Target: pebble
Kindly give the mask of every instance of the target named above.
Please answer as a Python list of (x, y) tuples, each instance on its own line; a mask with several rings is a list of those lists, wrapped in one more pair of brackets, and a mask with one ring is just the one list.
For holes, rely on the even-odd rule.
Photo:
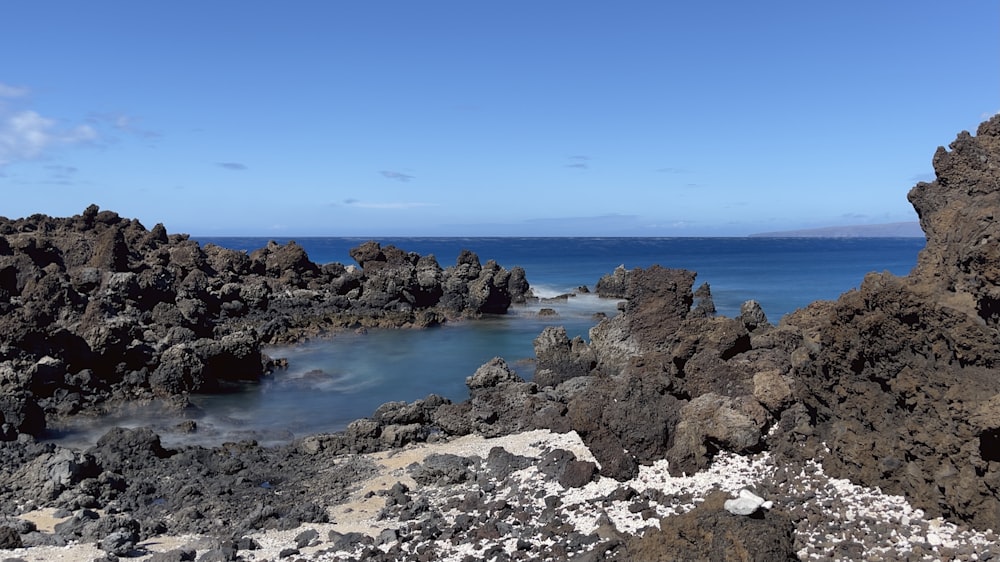
[[(980, 533), (937, 519), (926, 519), (922, 510), (914, 509), (903, 499), (825, 476), (819, 463), (781, 468), (788, 478), (769, 481), (776, 468), (767, 454), (743, 457), (721, 453), (709, 469), (687, 477), (670, 477), (664, 461), (641, 467), (638, 478), (620, 483), (602, 477), (577, 488), (565, 489), (556, 479), (537, 470), (537, 461), (500, 481), (486, 474), (462, 485), (394, 487), (377, 496), (392, 501), (379, 524), (386, 526), (375, 538), (330, 530), (338, 527), (312, 524), (288, 532), (249, 534), (260, 549), (240, 552), (248, 560), (298, 559), (325, 562), (367, 559), (431, 560), (449, 562), (468, 560), (564, 560), (595, 553), (623, 536), (657, 526), (661, 518), (689, 510), (713, 489), (737, 495), (754, 488), (796, 518), (796, 547), (802, 560), (994, 560), (994, 533)], [(320, 550), (315, 550), (321, 536), (327, 539)]]

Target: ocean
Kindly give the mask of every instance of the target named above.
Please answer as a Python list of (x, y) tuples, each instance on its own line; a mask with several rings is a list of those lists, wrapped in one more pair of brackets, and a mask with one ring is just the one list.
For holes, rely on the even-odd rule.
[[(426, 330), (371, 330), (364, 334), (347, 333), (297, 346), (266, 349), (269, 356), (289, 358), (289, 369), (231, 394), (193, 397), (197, 410), (185, 413), (199, 424), (196, 440), (208, 444), (249, 437), (265, 443), (285, 441), (297, 436), (343, 429), (349, 421), (370, 415), (386, 401), (413, 401), (433, 393), (458, 401), (468, 397), (464, 379), (493, 357), (502, 357), (526, 380), (532, 376), (533, 339), (548, 325), (563, 325), (570, 337), (587, 337), (596, 312), (615, 315), (617, 302), (585, 293), (564, 301), (513, 307), (506, 316), (451, 323)], [(832, 299), (859, 285), (866, 273), (878, 270), (904, 276), (912, 269), (925, 240), (921, 238), (379, 238), (379, 242), (423, 255), (433, 254), (443, 268), (453, 264), (463, 248), (476, 252), (482, 262), (492, 258), (505, 267), (522, 266), (537, 297), (549, 297), (572, 292), (581, 286), (594, 287), (600, 277), (623, 265), (629, 269), (654, 265), (697, 271), (696, 285), (709, 283), (719, 315), (736, 316), (743, 301), (756, 299), (774, 324), (784, 315), (815, 300)], [(348, 251), (369, 239), (294, 237), (314, 262), (353, 264)], [(102, 422), (131, 426), (155, 424), (165, 442), (193, 440), (191, 435), (171, 434), (170, 427), (177, 422), (160, 412), (140, 411)], [(248, 251), (267, 245), (267, 237), (192, 237), (201, 243)], [(68, 440), (96, 440), (102, 428), (82, 428), (62, 434)], [(556, 310), (556, 316), (537, 316), (541, 305)]]

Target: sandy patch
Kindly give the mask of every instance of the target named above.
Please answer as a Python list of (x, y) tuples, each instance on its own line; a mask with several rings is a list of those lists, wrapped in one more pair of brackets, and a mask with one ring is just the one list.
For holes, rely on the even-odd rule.
[[(560, 448), (572, 451), (579, 459), (597, 462), (576, 433), (556, 434), (544, 429), (495, 438), (470, 435), (439, 443), (414, 445), (402, 449), (366, 455), (383, 468), (377, 475), (359, 483), (359, 488), (348, 501), (330, 508), (331, 524), (307, 524), (289, 531), (270, 531), (248, 534), (259, 542), (262, 548), (256, 551), (240, 551), (247, 560), (275, 560), (282, 549), (295, 547), (295, 537), (305, 529), (314, 529), (320, 533), (321, 544), (300, 549), (300, 556), (307, 556), (330, 546), (326, 541), (327, 534), (334, 530), (341, 533), (358, 532), (375, 537), (383, 530), (400, 526), (396, 521), (379, 521), (375, 519), (387, 500), (377, 492), (389, 489), (398, 482), (414, 489), (419, 485), (408, 475), (407, 467), (414, 463), (420, 463), (431, 454), (452, 454), (460, 456), (478, 456), (485, 459), (493, 447), (500, 446), (514, 454), (537, 458), (549, 450)], [(93, 544), (74, 543), (63, 547), (35, 547), (9, 550), (0, 549), (0, 558), (19, 558), (29, 562), (59, 560), (69, 562), (89, 562), (106, 554)], [(149, 552), (141, 556), (126, 559), (137, 561), (147, 560), (154, 553), (185, 547), (197, 548), (199, 557), (206, 549), (206, 537), (194, 536), (156, 536), (140, 544)], [(54, 517), (55, 509), (38, 509), (18, 517), (34, 522), (39, 531), (51, 533), (57, 523), (66, 519)]]
[(545, 430), (536, 430), (528, 432), (496, 438), (487, 438), (476, 435), (463, 436), (446, 442), (429, 444), (420, 444), (397, 450), (375, 453), (368, 456), (382, 467), (379, 474), (360, 483), (360, 488), (349, 501), (331, 508), (330, 515), (334, 528), (341, 533), (358, 532), (374, 537), (387, 528), (399, 527), (388, 521), (377, 521), (376, 517), (385, 504), (385, 498), (376, 494), (380, 491), (388, 490), (398, 482), (413, 490), (418, 486), (406, 470), (411, 464), (420, 463), (433, 454), (450, 454), (467, 457), (476, 456), (485, 459), (493, 447), (500, 446), (513, 454), (536, 458), (550, 450), (562, 448), (573, 452), (579, 460), (597, 462), (576, 432), (560, 434)]
[(61, 518), (54, 515), (57, 510), (53, 508), (44, 508), (24, 513), (17, 517), (33, 523), (38, 531), (49, 533), (53, 533), (55, 525), (64, 521), (69, 518)]

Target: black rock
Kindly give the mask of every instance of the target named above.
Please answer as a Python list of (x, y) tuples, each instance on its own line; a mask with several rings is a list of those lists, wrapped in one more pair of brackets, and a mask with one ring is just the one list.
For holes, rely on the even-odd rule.
[(10, 549), (21, 548), (23, 544), (21, 537), (17, 530), (8, 526), (0, 526), (0, 549)]
[(308, 545), (319, 537), (319, 533), (314, 529), (307, 529), (298, 534), (294, 539), (297, 546), (300, 549)]

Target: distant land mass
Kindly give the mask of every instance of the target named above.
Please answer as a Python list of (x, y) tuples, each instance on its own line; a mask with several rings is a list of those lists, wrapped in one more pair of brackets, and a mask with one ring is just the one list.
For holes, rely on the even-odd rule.
[(924, 237), (925, 235), (917, 221), (903, 222), (867, 225), (834, 226), (811, 229), (780, 231), (750, 234), (749, 237), (804, 237), (827, 238), (871, 237)]

